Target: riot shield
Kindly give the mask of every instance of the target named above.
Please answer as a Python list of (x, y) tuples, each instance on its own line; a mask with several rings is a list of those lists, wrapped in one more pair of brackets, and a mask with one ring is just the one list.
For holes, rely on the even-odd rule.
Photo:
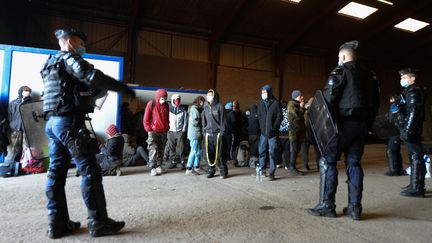
[[(48, 139), (45, 132), (46, 121), (43, 115), (43, 99), (38, 101), (34, 101), (27, 103), (21, 104), (19, 108), (21, 117), (23, 124), (24, 135), (26, 140), (26, 143), (35, 159), (41, 159), (49, 157), (48, 143)], [(87, 131), (88, 129), (92, 138), (96, 139), (96, 135), (92, 126), (90, 117), (86, 116), (85, 124)]]
[(19, 111), (21, 116), (23, 127), (25, 143), (29, 147), (31, 152), (35, 157), (35, 159), (40, 159), (47, 158), (49, 154), (48, 151), (48, 141), (47, 137), (45, 133), (45, 129), (46, 121), (43, 116), (43, 103), (42, 99), (37, 101), (33, 101), (28, 103), (24, 103), (19, 106)]
[(386, 113), (387, 114), (378, 115), (375, 119), (372, 127), (373, 131), (377, 136), (378, 138), (383, 139), (388, 139), (393, 136), (398, 136), (399, 134), (399, 129), (391, 122), (390, 122), (388, 114)]
[(323, 95), (321, 90), (318, 90), (315, 94), (314, 99), (312, 103), (308, 109), (309, 121), (316, 140), (318, 146), (322, 155), (326, 153), (329, 143), (338, 135), (338, 130), (335, 122), (334, 122), (329, 109)]

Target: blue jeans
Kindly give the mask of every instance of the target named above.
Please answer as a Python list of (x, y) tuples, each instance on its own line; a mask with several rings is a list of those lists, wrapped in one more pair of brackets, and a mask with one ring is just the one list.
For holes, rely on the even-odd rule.
[(88, 137), (80, 140), (79, 130), (84, 128), (84, 119), (80, 119), (70, 116), (51, 116), (46, 125), (45, 131), (49, 141), (49, 151), (50, 163), (47, 175), (48, 178), (46, 186), (47, 206), (49, 219), (59, 222), (66, 222), (69, 218), (65, 190), (66, 178), (71, 159), (73, 159), (77, 167), (77, 173), (82, 176), (81, 189), (83, 198), (88, 210), (89, 218), (107, 218), (105, 197), (102, 182), (102, 178), (100, 166), (96, 162), (95, 153), (88, 151), (88, 146), (84, 143), (78, 143), (88, 141)]
[(191, 140), (190, 141), (190, 146), (191, 148), (187, 164), (187, 168), (190, 169), (193, 167), (198, 168), (200, 165), (200, 160), (202, 149), (201, 151), (200, 141), (197, 139), (193, 139)]
[(270, 159), (270, 167), (269, 174), (274, 176), (275, 171), (276, 167), (275, 168), (276, 161), (278, 158), (277, 149), (278, 141), (278, 137), (276, 136), (272, 138), (268, 138), (262, 135), (260, 136), (259, 145), (259, 160), (260, 166), (262, 171), (265, 171), (266, 167), (267, 153), (268, 152)]

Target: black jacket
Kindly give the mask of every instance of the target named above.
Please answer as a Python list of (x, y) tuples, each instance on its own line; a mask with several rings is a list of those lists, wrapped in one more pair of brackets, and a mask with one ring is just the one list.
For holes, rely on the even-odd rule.
[(119, 135), (108, 139), (107, 140), (106, 144), (101, 146), (100, 149), (103, 154), (106, 155), (106, 161), (109, 163), (115, 163), (120, 164), (122, 163), (123, 153), (124, 144), (125, 142), (123, 136), (120, 135), (122, 134), (117, 134)]
[(261, 134), (268, 138), (272, 138), (273, 137), (278, 136), (279, 132), (280, 125), (282, 120), (282, 114), (279, 101), (278, 102), (273, 96), (271, 100), (265, 101), (261, 100), (258, 107), (258, 115), (259, 123)]
[[(402, 120), (398, 124), (401, 134), (401, 139), (407, 142), (421, 142), (421, 137), (423, 125), (423, 121), (425, 120), (425, 112), (426, 96), (426, 92), (424, 88), (414, 83), (406, 88), (404, 90), (402, 94), (405, 104), (405, 108), (401, 108), (400, 111)], [(401, 105), (404, 106), (404, 104)]]
[(241, 133), (242, 125), (242, 116), (241, 111), (237, 110), (236, 111), (232, 110), (227, 110), (225, 115), (226, 119), (225, 118), (226, 123), (225, 128), (225, 132), (228, 133), (236, 134), (238, 137)]
[(23, 127), (22, 124), (22, 120), (20, 115), (19, 108), (21, 104), (31, 102), (31, 98), (29, 97), (22, 99), (22, 97), (18, 97), (18, 98), (10, 102), (8, 110), (9, 126), (10, 127), (12, 131), (22, 131)]
[(214, 92), (214, 100), (212, 104), (207, 103), (204, 107), (204, 109), (202, 115), (202, 121), (203, 129), (205, 133), (213, 134), (222, 133), (224, 132), (224, 116), (225, 111), (224, 106), (220, 103), (218, 94), (216, 91), (212, 91)]
[(260, 135), (260, 128), (258, 116), (258, 109), (256, 105), (253, 105), (251, 108), (249, 117), (248, 118), (248, 135)]
[(335, 115), (337, 120), (338, 117), (343, 117), (351, 119), (349, 120), (366, 121), (370, 127), (371, 126), (379, 108), (379, 87), (375, 75), (370, 71), (362, 67), (355, 61), (351, 61), (335, 68), (330, 75), (323, 93), (328, 105)]

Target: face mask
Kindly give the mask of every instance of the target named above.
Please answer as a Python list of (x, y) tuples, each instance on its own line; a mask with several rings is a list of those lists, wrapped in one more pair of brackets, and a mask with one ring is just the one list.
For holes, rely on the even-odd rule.
[(175, 99), (174, 103), (177, 108), (179, 106), (181, 102), (180, 99)]
[(30, 96), (30, 92), (28, 91), (23, 91), (22, 94), (23, 97), (27, 97)]
[(246, 116), (250, 116), (250, 112), (248, 111), (245, 112)]
[(400, 85), (405, 88), (405, 87), (409, 86), (409, 84), (408, 80), (404, 79), (401, 79), (400, 81)]
[(163, 98), (162, 99), (161, 97), (159, 101), (161, 105), (165, 103), (167, 101)]
[(266, 93), (262, 93), (261, 96), (262, 100), (267, 100), (268, 96), (268, 94)]
[(83, 56), (85, 54), (86, 50), (86, 48), (82, 46), (80, 46), (76, 48), (75, 51), (78, 55)]
[(207, 101), (210, 103), (212, 103), (214, 98), (213, 96), (207, 96)]
[(338, 66), (342, 66), (343, 65), (343, 61), (339, 60), (338, 61)]

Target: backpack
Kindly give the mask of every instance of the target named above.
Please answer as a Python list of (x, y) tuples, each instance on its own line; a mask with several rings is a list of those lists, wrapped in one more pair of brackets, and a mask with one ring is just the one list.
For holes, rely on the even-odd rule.
[(38, 153), (37, 149), (33, 148), (25, 148), (22, 154), (20, 162), (21, 164), (21, 169), (26, 172), (33, 174), (39, 173), (43, 173), (44, 171), (43, 163), (41, 159), (39, 158), (44, 155), (39, 153)]

